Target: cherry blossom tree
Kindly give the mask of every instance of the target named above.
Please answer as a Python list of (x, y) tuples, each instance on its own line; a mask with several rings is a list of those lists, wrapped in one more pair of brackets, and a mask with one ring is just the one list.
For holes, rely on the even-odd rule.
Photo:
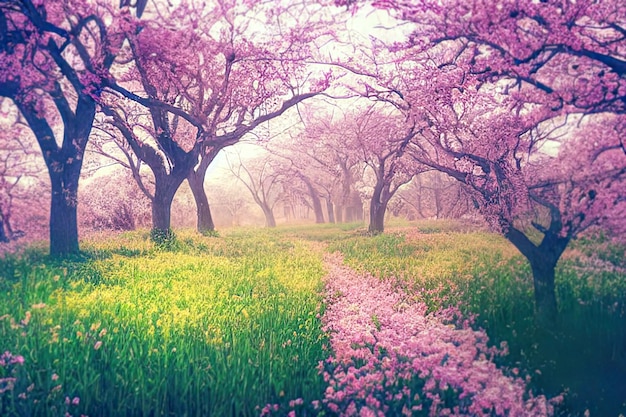
[(350, 146), (345, 136), (346, 126), (344, 126), (346, 115), (343, 111), (330, 111), (319, 105), (307, 105), (301, 113), (303, 117), (303, 129), (295, 133), (290, 133), (289, 140), (278, 143), (272, 148), (272, 152), (289, 159), (294, 167), (298, 172), (309, 180), (319, 195), (325, 199), (329, 222), (338, 223), (362, 220), (363, 205), (360, 197), (355, 187), (356, 183), (361, 179), (364, 163)]
[(331, 179), (315, 165), (316, 153), (319, 157), (320, 150), (312, 151), (311, 148), (318, 148), (317, 144), (309, 142), (305, 148), (302, 136), (297, 135), (285, 141), (267, 143), (266, 149), (277, 158), (286, 162), (280, 167), (284, 170), (283, 175), (293, 180), (284, 184), (285, 191), (293, 203), (289, 208), (288, 217), (293, 215), (293, 206), (297, 203), (303, 203), (314, 210), (315, 223), (320, 224), (325, 222), (324, 213), (321, 200), (326, 198), (329, 222), (334, 222), (334, 218), (327, 183), (336, 181), (335, 177)]
[(399, 113), (393, 107), (373, 105), (363, 111), (348, 116), (344, 122), (344, 132), (349, 149), (363, 162), (373, 175), (374, 179), (372, 189), (369, 209), (370, 213), (369, 232), (375, 234), (384, 232), (385, 215), (389, 202), (399, 188), (411, 180), (421, 169), (405, 152), (408, 145), (416, 133), (412, 125)]
[[(419, 112), (422, 124), (421, 134), (409, 147), (408, 151), (417, 161), (447, 174), (465, 184), (472, 192), (474, 200), (489, 223), (519, 249), (528, 260), (532, 268), (537, 311), (541, 319), (548, 323), (553, 322), (557, 312), (554, 284), (556, 264), (570, 241), (590, 226), (600, 224), (618, 216), (623, 209), (623, 200), (616, 190), (623, 186), (625, 159), (620, 143), (623, 117), (597, 116), (611, 127), (600, 129), (598, 124), (585, 123), (574, 129), (566, 116), (554, 117), (552, 112), (522, 104), (508, 98), (467, 89), (462, 93), (458, 92), (427, 107), (422, 107)], [(538, 242), (531, 238), (536, 231), (543, 235)], [(600, 152), (590, 144), (595, 144), (606, 151)], [(608, 161), (601, 160), (594, 154), (603, 155)], [(551, 141), (555, 149), (549, 150)]]
[(79, 217), (81, 226), (96, 230), (134, 230), (139, 226), (144, 226), (148, 224), (150, 217), (150, 208), (149, 199), (145, 197), (127, 171), (120, 171), (119, 169), (113, 172), (108, 172), (104, 175), (98, 175), (88, 179), (83, 179), (82, 184), (88, 190), (98, 189), (98, 193), (90, 192), (84, 193), (79, 203)]
[[(281, 33), (281, 42), (277, 43), (275, 34), (262, 32), (263, 27), (254, 22), (267, 14), (257, 13), (233, 2), (218, 2), (201, 8), (193, 3), (184, 3), (162, 10), (160, 20), (146, 20), (141, 32), (129, 37), (131, 62), (127, 81), (112, 86), (118, 96), (110, 97), (103, 109), (109, 120), (124, 136), (139, 159), (149, 166), (155, 176), (155, 191), (153, 199), (153, 229), (165, 232), (170, 229), (170, 208), (173, 197), (181, 183), (187, 179), (196, 201), (199, 232), (213, 231), (214, 227), (204, 186), (206, 171), (220, 150), (232, 145), (264, 123), (283, 114), (286, 110), (324, 90), (330, 81), (323, 74), (316, 78), (303, 66), (303, 59), (307, 57), (306, 39), (295, 33)], [(141, 114), (138, 105), (148, 109), (148, 114)]]
[(224, 178), (214, 178), (212, 184), (208, 187), (212, 195), (216, 196), (216, 202), (213, 206), (214, 208), (216, 225), (220, 226), (220, 220), (224, 226), (241, 226), (243, 218), (247, 213), (250, 198), (246, 198), (246, 192), (236, 179), (228, 181)]
[(398, 190), (396, 196), (398, 200), (398, 210), (411, 220), (419, 218), (457, 218), (474, 212), (474, 206), (470, 196), (458, 181), (438, 171), (433, 170), (416, 175), (410, 182)]
[[(539, 169), (533, 165), (544, 143), (554, 141), (555, 127), (545, 127), (575, 113), (624, 113), (625, 7), (618, 2), (559, 2), (555, 1), (494, 3), (427, 0), (412, 2), (390, 0), (373, 2), (375, 6), (390, 10), (392, 15), (413, 25), (410, 33), (395, 44), (372, 39), (374, 51), (361, 63), (349, 62), (354, 72), (367, 74), (370, 80), (361, 82), (361, 95), (393, 104), (415, 121), (418, 134), (408, 150), (417, 161), (447, 174), (465, 184), (481, 212), (495, 229), (501, 231), (529, 261), (532, 267), (537, 312), (540, 318), (553, 321), (557, 311), (554, 283), (555, 266), (570, 240), (591, 224), (607, 223), (619, 210), (623, 200), (609, 190), (621, 181), (621, 168), (610, 169), (582, 152), (583, 158), (551, 158), (550, 173), (566, 173), (557, 181), (540, 182)], [(612, 136), (611, 152), (613, 163), (619, 165), (617, 154), (624, 158), (623, 132)], [(578, 172), (592, 173), (595, 166), (604, 174), (584, 175), (587, 181), (566, 183), (565, 177)], [(604, 179), (606, 200), (597, 198), (597, 188), (588, 181), (593, 176)], [(592, 201), (594, 207), (601, 207), (597, 201), (607, 201), (602, 211), (578, 203)], [(619, 132), (623, 125), (618, 119), (611, 128), (604, 131)], [(589, 129), (586, 134), (589, 141), (603, 135)], [(533, 242), (529, 224), (543, 237)], [(358, 8), (358, 2), (347, 0), (336, 3)]]
[[(542, 100), (554, 109), (570, 106), (586, 112), (612, 112), (623, 113), (626, 109), (626, 7), (623, 2), (610, 0), (598, 2), (593, 0), (565, 1), (550, 0), (493, 2), (454, 0), (421, 0), (415, 1), (385, 0), (371, 2), (374, 6), (388, 10), (395, 18), (414, 23), (414, 31), (403, 41), (393, 46), (397, 49), (408, 48), (424, 52), (438, 47), (450, 51), (446, 65), (454, 65), (462, 67), (482, 81), (508, 80), (508, 88), (530, 87), (534, 100)], [(337, 4), (356, 8), (358, 0), (337, 0)]]
[(21, 0), (11, 0), (0, 3), (0, 95), (11, 99), (29, 125), (38, 142), (48, 169), (51, 186), (50, 225), (50, 253), (54, 256), (64, 256), (78, 251), (77, 203), (78, 186), (84, 153), (91, 129), (102, 87), (124, 38), (123, 33), (133, 24), (127, 10), (119, 11), (104, 2), (87, 2), (67, 0), (56, 2)]

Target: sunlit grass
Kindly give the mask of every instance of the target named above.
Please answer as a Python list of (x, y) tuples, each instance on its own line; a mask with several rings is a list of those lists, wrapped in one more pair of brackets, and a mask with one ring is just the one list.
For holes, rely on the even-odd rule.
[[(283, 240), (263, 231), (240, 233), (222, 238), (206, 238), (184, 233), (179, 234), (176, 251), (155, 251), (144, 233), (127, 234), (84, 244), (88, 257), (77, 262), (56, 264), (9, 259), (5, 260), (9, 275), (1, 279), (8, 291), (0, 295), (0, 332), (1, 348), (24, 356), (25, 362), (17, 393), (26, 392), (26, 398), (3, 399), (0, 414), (59, 415), (59, 408), (74, 414), (105, 415), (255, 415), (264, 403), (319, 398), (323, 387), (315, 366), (324, 356), (324, 336), (320, 329), (320, 280), (323, 274), (320, 256), (301, 242)], [(65, 404), (65, 397), (79, 398), (79, 405)]]
[(466, 314), (476, 314), (476, 325), (485, 328), (493, 343), (508, 342), (511, 354), (500, 363), (531, 377), (534, 391), (552, 396), (569, 389), (562, 415), (582, 415), (589, 408), (592, 416), (626, 413), (626, 278), (624, 271), (624, 248), (600, 236), (574, 241), (557, 268), (557, 285), (560, 319), (555, 330), (545, 331), (534, 324), (532, 279), (528, 263), (507, 240), (469, 224), (451, 221), (392, 222), (384, 235), (370, 236), (363, 224), (280, 227), (276, 229), (230, 229), (217, 237), (202, 237), (191, 231), (177, 231), (177, 239), (166, 247), (155, 248), (146, 231), (92, 237), (83, 242), (83, 255), (61, 263), (48, 261), (43, 246), (28, 248), (20, 257), (8, 256), (0, 262), (0, 351), (24, 356), (24, 366), (0, 367), (0, 382), (12, 372), (18, 374), (15, 390), (0, 395), (0, 415), (103, 415), (257, 415), (264, 404), (280, 404), (286, 410), (291, 399), (304, 398), (304, 405), (323, 397), (324, 384), (315, 366), (328, 355), (318, 313), (322, 313), (322, 251), (341, 251), (350, 267), (382, 277), (395, 277), (397, 285), (433, 310), (457, 304)]

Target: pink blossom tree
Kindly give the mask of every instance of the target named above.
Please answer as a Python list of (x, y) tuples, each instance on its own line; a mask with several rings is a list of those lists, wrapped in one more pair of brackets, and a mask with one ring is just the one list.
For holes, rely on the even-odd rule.
[(370, 206), (369, 232), (375, 234), (382, 233), (384, 229), (385, 214), (390, 200), (401, 186), (409, 182), (421, 170), (421, 166), (414, 161), (406, 152), (407, 147), (416, 133), (411, 123), (407, 121), (405, 117), (394, 108), (390, 106), (385, 107), (374, 105), (364, 110), (348, 116), (344, 122), (344, 134), (347, 138), (349, 148), (365, 165), (373, 174), (373, 182)]
[(305, 106), (302, 112), (304, 128), (299, 132), (290, 134), (289, 141), (274, 146), (274, 152), (290, 159), (299, 172), (308, 178), (321, 197), (325, 199), (329, 222), (336, 223), (359, 221), (363, 219), (363, 206), (360, 196), (355, 187), (357, 182), (361, 180), (364, 163), (357, 153), (352, 149), (345, 133), (347, 128), (346, 122), (346, 114), (336, 109), (330, 111), (320, 105), (312, 106)]
[(396, 195), (398, 199), (398, 210), (411, 220), (419, 218), (457, 218), (475, 212), (470, 196), (459, 182), (443, 173), (434, 170), (416, 175), (410, 183), (400, 189)]
[(78, 186), (85, 148), (88, 140), (102, 87), (123, 40), (124, 27), (133, 25), (127, 11), (120, 12), (104, 2), (59, 1), (51, 2), (24, 0), (11, 0), (0, 3), (0, 95), (11, 99), (21, 113), (36, 137), (48, 170), (51, 186), (50, 225), (50, 253), (54, 256), (63, 256), (78, 252), (77, 202)]
[[(263, 32), (254, 19), (277, 17), (266, 11), (253, 11), (230, 2), (217, 3), (202, 9), (189, 2), (163, 9), (159, 20), (146, 20), (141, 32), (129, 37), (131, 63), (127, 81), (116, 84), (113, 88), (118, 95), (109, 99), (103, 109), (131, 146), (135, 155), (149, 166), (155, 176), (155, 190), (153, 200), (153, 229), (163, 231), (169, 231), (171, 201), (182, 181), (187, 179), (196, 201), (199, 232), (213, 231), (214, 227), (204, 186), (205, 172), (220, 150), (234, 144), (262, 124), (281, 115), (288, 109), (324, 90), (330, 80), (323, 76), (316, 78), (303, 66), (303, 59), (307, 57), (306, 38), (295, 32), (282, 33), (278, 43), (276, 34)], [(144, 115), (136, 104), (149, 110)], [(120, 96), (126, 99), (125, 104), (120, 101)]]
[[(362, 82), (361, 95), (394, 104), (413, 120), (419, 133), (408, 150), (417, 161), (449, 175), (471, 189), (476, 205), (492, 226), (510, 240), (530, 262), (533, 274), (538, 317), (552, 323), (557, 311), (554, 283), (555, 266), (570, 240), (591, 224), (620, 211), (622, 200), (602, 187), (607, 193), (606, 216), (577, 204), (568, 206), (589, 191), (590, 182), (577, 182), (569, 188), (562, 183), (539, 181), (538, 170), (532, 166), (542, 145), (554, 139), (546, 126), (572, 113), (581, 112), (588, 114), (607, 112), (624, 114), (624, 7), (616, 2), (520, 2), (496, 3), (444, 1), (381, 1), (373, 4), (388, 9), (399, 19), (412, 22), (414, 30), (405, 39), (388, 46), (376, 39), (367, 63), (350, 63), (355, 72), (367, 72), (371, 81)], [(589, 173), (594, 164), (570, 158), (553, 158), (550, 172), (573, 174), (576, 170)], [(621, 171), (617, 169), (605, 180), (614, 184), (621, 182)], [(616, 134), (611, 149), (623, 148), (621, 134)], [(543, 237), (533, 242), (529, 224)], [(356, 2), (340, 2), (355, 8)], [(597, 186), (591, 194), (597, 199)]]
[[(599, 112), (606, 111), (622, 113), (626, 110), (626, 6), (620, 1), (609, 0), (600, 2), (591, 0), (567, 1), (546, 0), (493, 2), (454, 0), (419, 0), (415, 1), (393, 0), (372, 1), (374, 6), (387, 10), (397, 19), (414, 23), (414, 31), (403, 41), (393, 47), (400, 49), (405, 48), (416, 49), (423, 52), (438, 47), (449, 51), (449, 65), (459, 65), (483, 81), (510, 80), (509, 88), (530, 87), (534, 94), (554, 109), (571, 106), (587, 112)], [(359, 0), (337, 0), (336, 4), (357, 8)]]
[[(620, 144), (623, 116), (600, 115), (574, 129), (565, 116), (553, 117), (553, 113), (492, 94), (484, 94), (467, 88), (463, 93), (457, 92), (415, 112), (415, 117), (422, 122), (421, 135), (410, 144), (408, 151), (417, 161), (447, 174), (463, 183), (471, 190), (475, 202), (489, 223), (503, 234), (529, 261), (533, 274), (536, 305), (539, 318), (550, 324), (556, 316), (557, 310), (554, 282), (556, 264), (570, 241), (586, 229), (617, 218), (623, 210), (624, 202), (618, 191), (624, 184), (626, 161)], [(531, 237), (536, 231), (542, 235), (538, 242)], [(598, 122), (606, 125), (600, 130)]]
[(84, 178), (81, 187), (85, 186), (87, 190), (97, 189), (99, 192), (84, 193), (79, 203), (79, 218), (81, 226), (96, 230), (134, 230), (139, 226), (145, 226), (149, 224), (150, 214), (150, 201), (142, 193), (127, 171), (118, 170), (103, 175), (97, 175), (92, 178)]

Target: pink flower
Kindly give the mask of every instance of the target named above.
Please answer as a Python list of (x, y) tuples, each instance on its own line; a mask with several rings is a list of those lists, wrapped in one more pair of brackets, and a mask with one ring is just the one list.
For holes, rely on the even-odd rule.
[[(432, 404), (427, 411), (430, 415), (447, 414), (485, 416), (484, 410), (489, 410), (490, 415), (504, 416), (513, 415), (523, 417), (548, 416), (553, 413), (553, 405), (542, 396), (534, 397), (526, 391), (525, 382), (519, 378), (507, 376), (492, 362), (492, 358), (506, 351), (506, 344), (500, 349), (488, 346), (488, 337), (484, 332), (473, 330), (457, 308), (448, 308), (428, 315), (426, 304), (416, 302), (395, 286), (393, 280), (382, 280), (367, 274), (358, 274), (343, 265), (339, 256), (332, 255), (327, 258), (328, 275), (326, 281), (329, 302), (323, 318), (324, 328), (329, 334), (334, 355), (320, 364), (320, 371), (328, 384), (323, 401), (331, 412), (346, 416), (355, 415), (354, 400), (365, 401), (366, 405), (359, 410), (359, 415), (384, 416), (394, 398), (399, 402), (404, 398), (420, 402), (427, 397)], [(452, 410), (442, 408), (441, 393), (449, 388), (458, 393), (458, 399), (468, 399)], [(404, 384), (417, 376), (426, 380), (422, 392), (412, 393)], [(422, 407), (414, 405), (402, 411), (410, 412)]]
[(94, 349), (97, 350), (102, 346), (102, 341), (97, 341), (94, 345)]

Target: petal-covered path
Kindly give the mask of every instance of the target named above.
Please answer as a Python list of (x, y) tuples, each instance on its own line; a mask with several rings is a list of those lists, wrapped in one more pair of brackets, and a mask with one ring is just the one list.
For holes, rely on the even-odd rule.
[(504, 352), (488, 346), (486, 333), (471, 329), (467, 323), (461, 323), (454, 308), (429, 315), (424, 304), (412, 302), (406, 294), (389, 280), (381, 280), (368, 274), (360, 274), (344, 265), (340, 254), (327, 255), (325, 261), (328, 272), (326, 279), (327, 307), (323, 321), (329, 334), (333, 355), (320, 365), (328, 386), (320, 406), (330, 414), (373, 416), (395, 415), (462, 416), (545, 416), (553, 414), (553, 401), (541, 396), (534, 397), (527, 392), (525, 381), (498, 368), (491, 359)]

